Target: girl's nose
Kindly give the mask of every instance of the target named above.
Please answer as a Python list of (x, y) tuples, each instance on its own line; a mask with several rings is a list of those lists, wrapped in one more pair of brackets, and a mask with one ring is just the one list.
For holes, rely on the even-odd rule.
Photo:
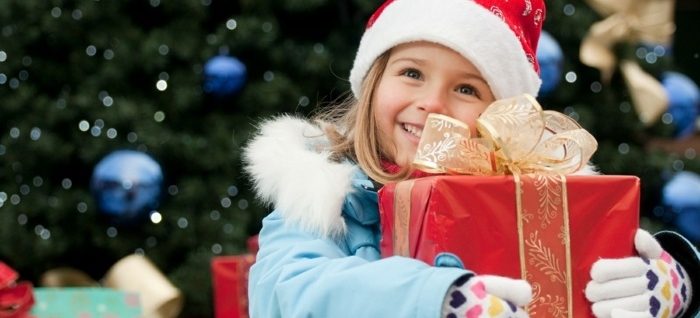
[(418, 107), (422, 110), (431, 113), (447, 114), (448, 106), (448, 101), (449, 95), (442, 90), (431, 90), (425, 92), (421, 97), (418, 103)]

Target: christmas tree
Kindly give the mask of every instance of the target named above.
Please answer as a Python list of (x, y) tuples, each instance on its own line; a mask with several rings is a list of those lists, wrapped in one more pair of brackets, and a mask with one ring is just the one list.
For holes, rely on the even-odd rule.
[[(698, 101), (697, 83), (700, 78), (700, 46), (690, 39), (700, 13), (700, 5), (691, 1), (643, 1), (639, 3), (591, 0), (587, 1), (548, 1), (548, 17), (543, 28), (559, 45), (562, 52), (560, 74), (556, 88), (538, 97), (545, 107), (561, 111), (574, 118), (597, 138), (599, 145), (593, 161), (604, 174), (623, 174), (640, 176), (642, 185), (642, 225), (651, 231), (663, 228), (674, 228), (679, 219), (663, 195), (665, 186), (680, 171), (699, 172), (700, 166), (695, 154), (700, 146), (696, 132)], [(632, 26), (609, 45), (614, 61), (608, 72), (582, 63), (582, 43), (593, 34), (596, 24), (602, 24), (613, 15), (617, 18), (622, 17), (622, 24)], [(650, 104), (648, 90), (657, 89), (670, 101), (657, 111), (658, 117), (649, 121)], [(683, 86), (692, 86), (685, 90), (678, 91), (673, 88), (678, 83), (667, 80), (674, 77), (682, 78)], [(639, 88), (633, 85), (643, 76), (657, 83)], [(640, 72), (625, 74), (624, 67), (637, 66)], [(688, 95), (689, 106), (677, 101)], [(543, 68), (543, 86), (547, 87), (548, 80)], [(601, 52), (596, 50), (591, 58), (600, 59)], [(698, 242), (697, 230), (691, 236)], [(667, 20), (656, 21), (661, 16), (667, 16)], [(636, 18), (645, 23), (630, 22)], [(694, 226), (700, 225), (699, 221), (694, 221)], [(620, 31), (620, 24), (613, 30)], [(632, 3), (626, 10), (620, 9)], [(687, 111), (679, 111), (686, 106)]]
[[(115, 262), (132, 252), (148, 256), (186, 296), (182, 317), (212, 317), (210, 261), (215, 256), (244, 253), (246, 238), (257, 233), (268, 208), (258, 204), (241, 169), (240, 152), (262, 118), (285, 113), (307, 115), (342, 96), (350, 88), (346, 80), (364, 25), (379, 1), (361, 0), (201, 1), (7, 0), (0, 3), (0, 258), (36, 284), (45, 271), (66, 266), (79, 269), (98, 281)], [(548, 13), (544, 28), (562, 48), (559, 82), (540, 99), (545, 107), (569, 113), (596, 137), (601, 145), (593, 160), (605, 174), (633, 174), (642, 178), (644, 225), (652, 229), (673, 228), (673, 213), (661, 207), (661, 190), (671, 173), (683, 170), (700, 172), (700, 164), (690, 143), (676, 150), (649, 144), (674, 145), (677, 121), (661, 119), (650, 125), (642, 124), (631, 100), (629, 88), (617, 70), (606, 83), (598, 70), (579, 61), (580, 45), (592, 24), (606, 17), (582, 0), (548, 1)], [(644, 70), (658, 78), (666, 71), (681, 72), (696, 82), (700, 81), (700, 44), (692, 37), (700, 14), (700, 8), (694, 0), (678, 0), (675, 6), (675, 30), (672, 47), (634, 41), (617, 43), (613, 48), (617, 57), (632, 57)], [(108, 155), (124, 149), (149, 156), (162, 172), (151, 179), (161, 191), (160, 195), (129, 185), (111, 183), (95, 169)], [(103, 200), (130, 200), (104, 197), (114, 186), (129, 195), (144, 198), (149, 203), (130, 208), (119, 206), (110, 211)], [(647, 59), (649, 51), (655, 54), (653, 61)]]

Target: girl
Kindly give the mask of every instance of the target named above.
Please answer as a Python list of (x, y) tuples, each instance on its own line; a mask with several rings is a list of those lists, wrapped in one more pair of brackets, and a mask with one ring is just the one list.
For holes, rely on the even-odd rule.
[[(313, 123), (290, 117), (281, 117), (263, 123), (260, 132), (246, 148), (245, 159), (260, 198), (275, 205), (275, 210), (265, 218), (259, 238), (260, 249), (249, 277), (250, 317), (528, 317), (523, 308), (531, 300), (531, 287), (526, 281), (496, 276), (485, 276), (461, 268), (438, 266), (403, 257), (379, 258), (379, 222), (376, 190), (384, 183), (420, 176), (409, 169), (427, 115), (432, 112), (448, 115), (475, 127), (475, 119), (494, 100), (526, 93), (536, 95), (540, 84), (535, 52), (545, 13), (543, 0), (388, 0), (371, 17), (358, 49), (350, 77), (353, 96), (338, 112)], [(697, 254), (688, 242), (673, 233), (664, 233), (657, 237), (662, 245), (641, 229), (635, 240), (641, 257), (618, 260), (601, 260), (594, 265), (586, 293), (597, 317), (693, 317), (699, 302), (693, 298), (691, 283), (696, 283), (699, 270)]]

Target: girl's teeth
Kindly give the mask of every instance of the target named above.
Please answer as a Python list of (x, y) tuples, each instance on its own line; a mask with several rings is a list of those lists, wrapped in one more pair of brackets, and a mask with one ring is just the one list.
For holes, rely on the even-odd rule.
[(407, 124), (404, 124), (403, 126), (404, 130), (414, 135), (415, 136), (420, 138), (422, 133), (422, 129), (418, 128), (418, 127)]

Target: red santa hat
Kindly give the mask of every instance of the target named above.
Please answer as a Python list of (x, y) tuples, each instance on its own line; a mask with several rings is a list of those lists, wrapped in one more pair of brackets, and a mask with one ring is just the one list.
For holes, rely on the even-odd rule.
[(496, 98), (506, 98), (525, 93), (536, 96), (541, 83), (535, 51), (545, 16), (544, 0), (387, 0), (371, 17), (360, 43), (349, 79), (352, 91), (356, 97), (360, 97), (362, 83), (370, 67), (381, 54), (397, 45), (410, 42), (427, 41), (441, 44), (454, 50), (466, 58), (477, 68), (488, 83)]

